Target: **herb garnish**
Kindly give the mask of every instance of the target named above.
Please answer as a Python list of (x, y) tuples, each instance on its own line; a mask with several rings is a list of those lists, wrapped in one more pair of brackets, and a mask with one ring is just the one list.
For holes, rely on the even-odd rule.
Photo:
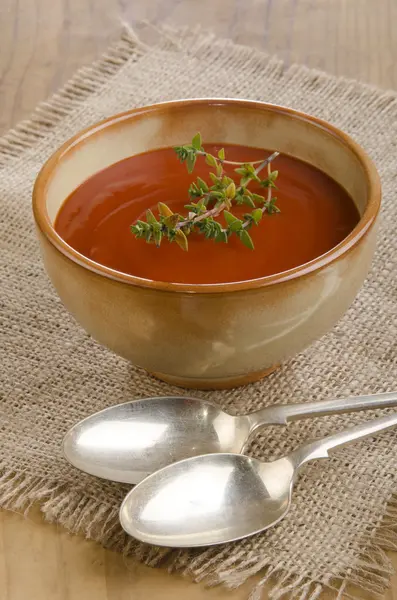
[[(255, 248), (248, 230), (253, 226), (258, 226), (265, 213), (270, 214), (281, 212), (275, 203), (276, 199), (272, 194), (279, 171), (271, 171), (271, 162), (280, 154), (276, 151), (264, 160), (243, 163), (226, 160), (224, 149), (219, 150), (217, 158), (204, 150), (200, 133), (193, 137), (191, 144), (174, 148), (179, 160), (186, 165), (189, 173), (193, 172), (197, 159), (202, 157), (212, 170), (209, 174), (212, 185), (208, 185), (200, 176), (190, 186), (188, 192), (191, 201), (184, 206), (188, 212), (184, 215), (174, 213), (166, 203), (158, 203), (158, 218), (149, 209), (146, 213), (146, 221), (139, 220), (130, 227), (136, 238), (141, 238), (150, 243), (154, 243), (159, 247), (164, 239), (177, 243), (184, 251), (188, 250), (188, 237), (193, 231), (217, 242), (227, 242), (231, 235), (236, 235), (250, 250)], [(224, 164), (237, 165), (234, 170), (240, 177), (238, 185), (224, 173)], [(233, 205), (245, 205), (251, 209), (240, 219), (232, 213)], [(255, 182), (268, 191), (264, 196), (252, 192), (247, 188), (251, 182)], [(267, 166), (267, 176), (262, 180), (258, 174)], [(225, 225), (216, 220), (221, 214), (224, 218)]]

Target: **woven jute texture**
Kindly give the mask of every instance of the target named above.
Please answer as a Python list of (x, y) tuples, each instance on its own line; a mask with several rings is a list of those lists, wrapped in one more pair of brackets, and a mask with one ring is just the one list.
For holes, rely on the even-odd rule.
[[(255, 410), (272, 403), (307, 401), (397, 389), (396, 333), (397, 177), (396, 144), (397, 95), (298, 66), (286, 66), (276, 58), (195, 32), (158, 32), (144, 43), (127, 29), (118, 43), (98, 63), (79, 72), (56, 96), (40, 106), (32, 117), (3, 138), (0, 145), (0, 238), (1, 298), (0, 302), (1, 402), (0, 506), (14, 510), (25, 510), (38, 501), (47, 518), (110, 547), (133, 555), (153, 566), (166, 563), (170, 569), (213, 584), (239, 585), (256, 572), (262, 575), (252, 588), (252, 598), (259, 598), (265, 581), (272, 582), (271, 597), (317, 598), (326, 587), (345, 598), (347, 584), (354, 583), (375, 592), (384, 590), (392, 571), (383, 549), (397, 547), (397, 438), (397, 432), (389, 432), (336, 452), (328, 461), (316, 461), (304, 468), (297, 484), (292, 508), (286, 519), (275, 528), (247, 540), (208, 549), (177, 551), (146, 546), (124, 536), (118, 521), (118, 507), (128, 487), (86, 476), (67, 465), (60, 452), (63, 433), (78, 420), (104, 407), (138, 397), (168, 394), (183, 394), (183, 390), (165, 385), (114, 355), (91, 340), (62, 307), (43, 270), (34, 231), (30, 203), (32, 184), (43, 162), (66, 139), (81, 128), (114, 113), (145, 104), (183, 97), (241, 97), (288, 105), (326, 119), (350, 133), (373, 156), (381, 174), (384, 194), (382, 222), (377, 252), (371, 273), (351, 309), (330, 333), (261, 383), (226, 392), (196, 392), (197, 396), (211, 398), (233, 414)], [(369, 414), (301, 421), (284, 428), (272, 428), (257, 436), (249, 451), (253, 456), (270, 460), (286, 453), (310, 438), (317, 438), (374, 416)]]

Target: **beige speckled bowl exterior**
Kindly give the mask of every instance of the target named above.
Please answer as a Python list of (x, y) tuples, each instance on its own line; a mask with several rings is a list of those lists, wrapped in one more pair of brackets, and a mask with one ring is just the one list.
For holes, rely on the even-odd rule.
[[(170, 102), (135, 110), (113, 117), (82, 132), (63, 145), (45, 164), (37, 179), (33, 196), (33, 206), (45, 267), (63, 303), (82, 326), (97, 340), (125, 358), (166, 380), (186, 387), (209, 388), (229, 387), (256, 380), (303, 349), (330, 329), (349, 307), (366, 277), (375, 247), (376, 223), (381, 197), (380, 182), (374, 166), (362, 149), (342, 132), (322, 121), (290, 109), (250, 101), (205, 99)], [(53, 224), (59, 208), (68, 195), (90, 175), (126, 157), (156, 148), (186, 143), (198, 129), (206, 142), (232, 143), (278, 150), (299, 158), (321, 169), (341, 184), (353, 198), (361, 215), (360, 223), (341, 244), (326, 254), (298, 268), (279, 274), (245, 282), (211, 285), (185, 285), (151, 281), (120, 273), (93, 262), (73, 250), (54, 231)]]

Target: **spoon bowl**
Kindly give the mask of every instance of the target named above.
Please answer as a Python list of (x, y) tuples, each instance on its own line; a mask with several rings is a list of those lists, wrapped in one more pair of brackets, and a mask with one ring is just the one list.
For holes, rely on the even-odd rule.
[(110, 480), (128, 483), (137, 483), (153, 472), (169, 464), (185, 458), (206, 453), (225, 452), (240, 452), (249, 434), (250, 424), (248, 417), (234, 417), (222, 411), (219, 407), (209, 402), (197, 399), (184, 397), (162, 397), (139, 400), (111, 407), (97, 413), (80, 422), (66, 434), (63, 444), (64, 455), (73, 465), (86, 472)]
[(292, 479), (295, 468), (288, 457), (267, 464), (242, 455), (226, 454), (212, 454), (181, 461), (149, 476), (142, 485), (135, 487), (133, 498), (127, 496), (120, 510), (120, 517), (123, 528), (131, 535), (146, 543), (172, 547), (192, 547), (206, 545), (218, 544), (223, 542), (236, 540), (263, 530), (279, 521), (288, 511), (291, 499)]

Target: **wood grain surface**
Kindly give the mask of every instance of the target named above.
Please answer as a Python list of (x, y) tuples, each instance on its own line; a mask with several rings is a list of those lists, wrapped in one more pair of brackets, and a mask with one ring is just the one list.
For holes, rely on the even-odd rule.
[(22, 118), (27, 117), (37, 103), (54, 91), (73, 74), (78, 67), (95, 59), (119, 33), (122, 20), (132, 23), (140, 19), (148, 19), (157, 24), (167, 21), (177, 24), (200, 25), (237, 42), (255, 46), (277, 54), (289, 62), (300, 62), (340, 75), (357, 78), (387, 88), (397, 88), (397, 0), (0, 0), (0, 131), (4, 131)]
[[(0, 133), (28, 116), (38, 102), (44, 99), (69, 78), (77, 68), (97, 58), (118, 35), (122, 20), (132, 24), (143, 18), (158, 24), (167, 21), (179, 25), (200, 25), (222, 36), (275, 53), (289, 62), (299, 62), (340, 75), (356, 78), (386, 88), (397, 88), (397, 0), (0, 0)], [(43, 523), (37, 510), (27, 518), (11, 513), (0, 513), (0, 600), (137, 600), (205, 600), (242, 600), (248, 597), (249, 584), (235, 592), (216, 588), (208, 590), (160, 570), (153, 570), (125, 561), (121, 556), (104, 550), (96, 544), (69, 535), (60, 528)], [(397, 600), (397, 578), (393, 579), (392, 590), (383, 598)], [(358, 591), (358, 597), (364, 599), (373, 597)], [(397, 568), (397, 554), (390, 556)]]

